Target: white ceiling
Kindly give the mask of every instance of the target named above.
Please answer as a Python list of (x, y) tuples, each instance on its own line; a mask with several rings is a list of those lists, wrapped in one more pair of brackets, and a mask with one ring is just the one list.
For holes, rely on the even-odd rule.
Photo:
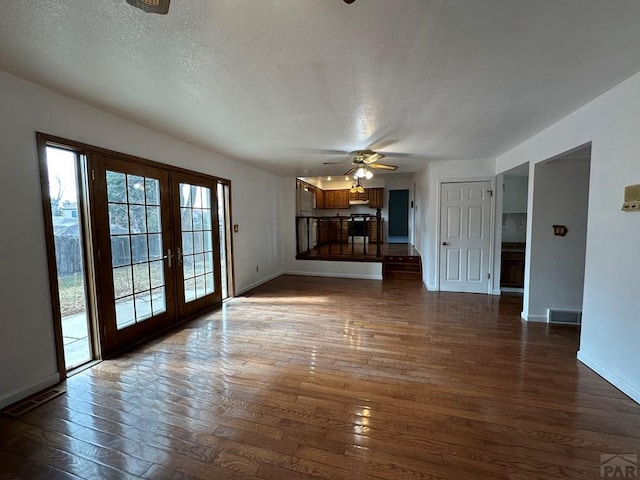
[(636, 0), (360, 0), (349, 6), (341, 0), (172, 0), (169, 15), (145, 14), (121, 0), (0, 0), (0, 68), (172, 135), (280, 175), (339, 175), (347, 168), (324, 166), (322, 162), (348, 159), (335, 152), (367, 148), (406, 154), (384, 160), (400, 166), (398, 172), (414, 172), (433, 159), (467, 159), (494, 158), (640, 70), (640, 2)]

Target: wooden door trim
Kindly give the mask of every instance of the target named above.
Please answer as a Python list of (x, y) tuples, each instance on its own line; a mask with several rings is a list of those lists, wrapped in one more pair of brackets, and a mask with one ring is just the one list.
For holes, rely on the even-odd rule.
[(42, 136), (36, 135), (42, 206), (43, 210), (45, 231), (45, 239), (47, 259), (47, 268), (49, 281), (50, 299), (52, 310), (54, 338), (55, 343), (57, 371), (59, 376), (59, 381), (64, 381), (66, 377), (66, 368), (64, 354), (64, 346), (62, 326), (62, 318), (60, 313), (59, 286), (57, 276), (57, 267), (55, 255), (55, 241), (53, 233), (53, 221), (51, 211), (51, 202), (49, 190), (48, 172), (46, 156), (46, 147), (50, 145)]
[(198, 176), (210, 179), (214, 179), (219, 182), (226, 183), (230, 185), (231, 181), (227, 179), (206, 173), (200, 172), (169, 164), (163, 163), (132, 155), (67, 139), (41, 132), (36, 132), (37, 139), (42, 139), (47, 145), (75, 151), (88, 156), (92, 154), (125, 161), (164, 170)]

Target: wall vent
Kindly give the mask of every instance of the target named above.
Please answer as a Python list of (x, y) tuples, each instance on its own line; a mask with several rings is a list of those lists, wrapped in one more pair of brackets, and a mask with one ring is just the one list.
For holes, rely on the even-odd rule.
[(568, 310), (554, 309), (547, 309), (547, 322), (551, 324), (577, 325), (581, 325), (581, 318), (582, 314), (581, 311)]

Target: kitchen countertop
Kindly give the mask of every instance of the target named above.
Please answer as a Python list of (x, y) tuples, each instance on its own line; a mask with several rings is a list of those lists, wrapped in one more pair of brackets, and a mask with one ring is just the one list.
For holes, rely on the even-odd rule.
[(505, 252), (524, 252), (526, 248), (526, 243), (522, 242), (503, 242), (502, 245), (502, 251)]

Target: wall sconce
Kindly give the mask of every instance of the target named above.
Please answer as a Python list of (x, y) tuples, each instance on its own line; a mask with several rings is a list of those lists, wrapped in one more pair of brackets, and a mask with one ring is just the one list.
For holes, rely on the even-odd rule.
[(566, 226), (562, 225), (553, 225), (554, 235), (563, 237), (567, 235), (568, 229)]

